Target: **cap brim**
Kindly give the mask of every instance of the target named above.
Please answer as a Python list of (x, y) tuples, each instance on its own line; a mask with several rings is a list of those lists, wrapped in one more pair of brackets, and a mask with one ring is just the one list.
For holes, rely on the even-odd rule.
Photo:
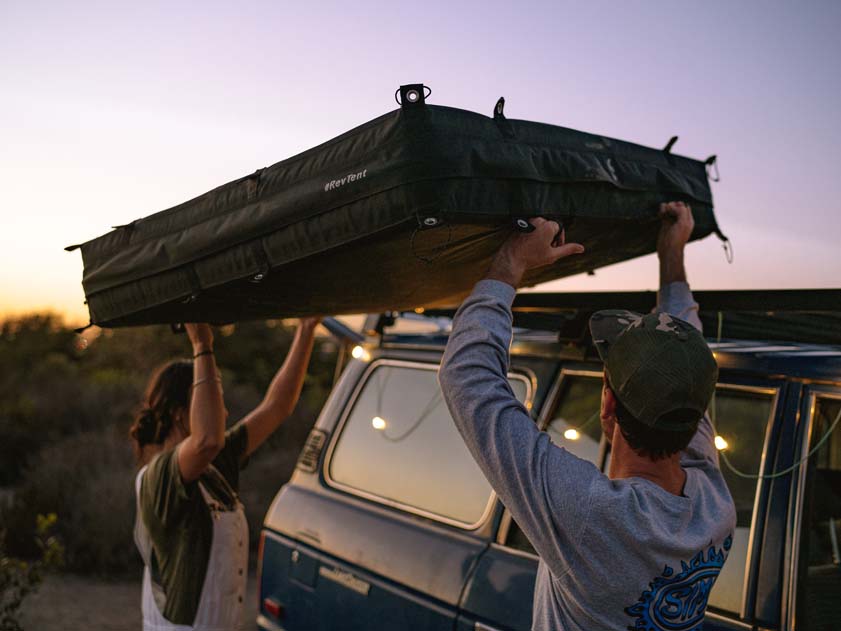
[(619, 336), (634, 323), (642, 319), (644, 315), (628, 310), (603, 310), (595, 313), (590, 317), (589, 324), (592, 340), (601, 359), (606, 362), (610, 348)]

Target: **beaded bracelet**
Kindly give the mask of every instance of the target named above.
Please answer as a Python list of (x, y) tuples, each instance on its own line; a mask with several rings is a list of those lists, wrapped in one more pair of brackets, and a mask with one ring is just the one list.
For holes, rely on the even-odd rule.
[(194, 355), (193, 356), (194, 360), (204, 355), (213, 355), (214, 351), (211, 349), (207, 350), (204, 350), (199, 352)]

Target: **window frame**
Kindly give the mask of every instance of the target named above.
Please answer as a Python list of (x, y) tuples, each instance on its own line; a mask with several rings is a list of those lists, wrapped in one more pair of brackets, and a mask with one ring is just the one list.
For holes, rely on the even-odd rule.
[[(482, 514), (476, 522), (470, 524), (389, 498), (342, 483), (333, 479), (329, 473), (334, 453), (343, 433), (346, 424), (360, 396), (371, 376), (377, 368), (385, 366), (438, 372), (440, 364), (436, 363), (385, 358), (379, 358), (370, 362), (356, 384), (353, 391), (344, 408), (340, 419), (333, 433), (323, 462), (322, 473), (325, 483), (330, 487), (343, 492), (372, 502), (467, 531), (474, 531), (485, 525), (492, 513), (497, 501), (496, 492), (491, 488), (488, 500)], [(523, 403), (530, 411), (536, 389), (535, 377), (517, 369), (508, 373), (508, 379), (518, 379), (526, 384), (526, 397)]]
[[(741, 606), (738, 613), (721, 610), (714, 613), (722, 619), (733, 620), (727, 616), (737, 615), (741, 621), (748, 619), (747, 607), (751, 581), (751, 576), (754, 570), (754, 545), (758, 523), (762, 489), (765, 480), (759, 478), (756, 482), (750, 528), (748, 534), (747, 551), (743, 581)], [(761, 455), (757, 474), (761, 475), (765, 472), (769, 446), (773, 425), (777, 416), (778, 408), (780, 401), (781, 386), (761, 385), (756, 385), (728, 382), (717, 382), (715, 392), (717, 397), (720, 389), (732, 390), (757, 394), (771, 395), (771, 404), (769, 416), (765, 424)], [(719, 465), (723, 475), (724, 469)]]
[(801, 461), (798, 466), (795, 483), (796, 487), (793, 522), (791, 530), (789, 564), (788, 570), (789, 580), (787, 595), (787, 613), (785, 623), (785, 629), (796, 629), (797, 594), (798, 588), (802, 525), (808, 468), (808, 463), (802, 462), (811, 448), (812, 435), (815, 425), (814, 421), (819, 399), (829, 399), (841, 401), (841, 385), (828, 386), (810, 385), (807, 397), (808, 412), (806, 416), (805, 425), (800, 434), (800, 450), (795, 449), (795, 458)]

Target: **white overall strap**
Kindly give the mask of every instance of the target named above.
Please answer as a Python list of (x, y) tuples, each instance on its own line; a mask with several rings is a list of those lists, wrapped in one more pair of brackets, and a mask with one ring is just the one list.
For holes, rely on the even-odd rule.
[(243, 628), (243, 618), (248, 556), (248, 530), (243, 507), (237, 495), (214, 466), (211, 474), (220, 477), (236, 501), (234, 511), (223, 510), (222, 505), (211, 496), (202, 482), (197, 483), (212, 516), (213, 538), (209, 559), (196, 616), (192, 626), (173, 624), (164, 618), (153, 596), (155, 587), (152, 583), (149, 565), (151, 561), (152, 547), (151, 540), (140, 515), (139, 493), (144, 466), (136, 478), (137, 514), (135, 525), (135, 540), (145, 562), (142, 599), (143, 621), (143, 631), (238, 631)]
[(237, 631), (243, 628), (243, 619), (248, 557), (248, 530), (243, 507), (237, 495), (224, 477), (211, 465), (211, 475), (220, 478), (235, 501), (235, 510), (228, 510), (212, 497), (203, 483), (199, 480), (199, 487), (211, 512), (213, 527), (213, 540), (199, 606), (193, 628), (202, 631)]

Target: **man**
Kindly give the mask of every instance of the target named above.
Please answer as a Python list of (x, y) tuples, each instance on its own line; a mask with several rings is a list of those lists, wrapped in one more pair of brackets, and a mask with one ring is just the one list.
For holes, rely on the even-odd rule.
[(735, 524), (735, 509), (718, 464), (711, 425), (705, 414), (717, 377), (717, 367), (704, 338), (683, 266), (683, 250), (695, 226), (689, 206), (679, 202), (662, 205), (659, 237), (660, 287), (656, 312), (644, 316), (624, 311), (605, 311), (594, 314), (590, 322), (593, 339), (606, 368), (601, 405), (601, 425), (612, 448), (609, 475), (551, 443), (514, 396), (507, 381), (512, 320), (510, 307), (525, 270), (584, 252), (580, 244), (566, 244), (555, 222), (535, 218), (533, 233), (513, 235), (498, 252), (489, 271), (457, 313), (439, 377), (447, 405), (473, 457), (540, 556), (534, 596), (533, 629), (581, 630), (628, 629), (687, 631), (701, 628), (708, 595), (726, 558)]

